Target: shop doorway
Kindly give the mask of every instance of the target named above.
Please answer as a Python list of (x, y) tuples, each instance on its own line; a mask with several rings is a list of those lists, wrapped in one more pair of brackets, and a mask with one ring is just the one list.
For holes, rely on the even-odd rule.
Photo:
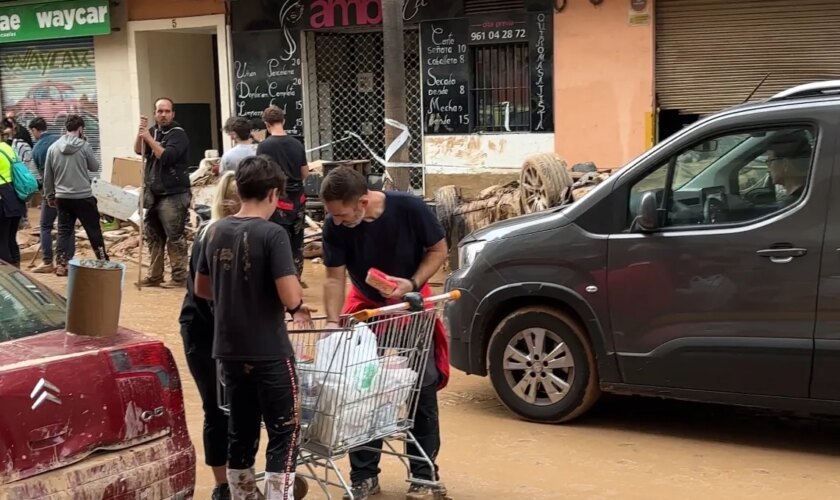
[[(225, 104), (222, 96), (220, 76), (219, 29), (216, 25), (207, 26), (159, 27), (147, 24), (134, 32), (137, 54), (138, 96), (140, 113), (151, 117), (156, 98), (167, 97), (175, 102), (175, 119), (190, 137), (190, 168), (196, 169), (208, 150), (222, 152), (226, 144), (221, 131), (222, 124), (230, 111), (230, 106)], [(222, 57), (228, 58), (225, 50)], [(178, 26), (177, 20), (171, 23)]]

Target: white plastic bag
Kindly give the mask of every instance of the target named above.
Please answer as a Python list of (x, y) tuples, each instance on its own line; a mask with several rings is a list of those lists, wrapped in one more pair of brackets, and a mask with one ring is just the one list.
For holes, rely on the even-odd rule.
[(320, 378), (319, 384), (321, 388), (315, 417), (311, 429), (311, 438), (324, 446), (334, 446), (359, 437), (370, 429), (373, 420), (374, 406), (373, 390), (377, 384), (379, 368), (379, 360), (377, 352), (377, 337), (365, 323), (360, 323), (351, 331), (337, 332), (317, 342), (314, 371)]
[(317, 342), (315, 361), (315, 372), (320, 373), (327, 379), (323, 382), (339, 383), (343, 380), (350, 381), (354, 386), (364, 390), (370, 389), (373, 385), (373, 378), (378, 370), (377, 343), (376, 334), (364, 323), (358, 323), (351, 332), (337, 332)]

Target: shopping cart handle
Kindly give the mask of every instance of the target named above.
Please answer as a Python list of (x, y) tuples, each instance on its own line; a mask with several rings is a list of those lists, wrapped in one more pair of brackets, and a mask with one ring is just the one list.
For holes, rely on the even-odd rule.
[(372, 318), (384, 314), (407, 310), (414, 311), (421, 311), (428, 305), (451, 300), (457, 300), (461, 298), (461, 293), (458, 289), (450, 292), (425, 298), (420, 297), (420, 304), (419, 308), (415, 309), (416, 305), (408, 297), (415, 294), (409, 294), (403, 297), (404, 302), (374, 309), (367, 309), (350, 314), (356, 321), (367, 321)]
[(418, 312), (424, 310), (425, 305), (424, 302), (424, 297), (419, 293), (415, 292), (411, 292), (403, 296), (402, 300), (408, 304), (408, 310), (412, 312)]

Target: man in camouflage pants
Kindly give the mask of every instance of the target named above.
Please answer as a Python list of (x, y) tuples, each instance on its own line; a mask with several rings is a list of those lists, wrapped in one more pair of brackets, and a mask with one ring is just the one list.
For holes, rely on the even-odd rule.
[(189, 140), (185, 131), (175, 122), (174, 102), (168, 98), (160, 98), (155, 103), (155, 124), (150, 130), (146, 116), (141, 117), (139, 131), (134, 148), (137, 154), (145, 153), (146, 163), (144, 178), (145, 237), (149, 247), (151, 262), (146, 278), (141, 281), (140, 286), (160, 286), (164, 281), (164, 248), (168, 251), (171, 269), (171, 285), (184, 287), (187, 277), (187, 261), (188, 243), (185, 236), (185, 231), (191, 199), (191, 185), (189, 177)]

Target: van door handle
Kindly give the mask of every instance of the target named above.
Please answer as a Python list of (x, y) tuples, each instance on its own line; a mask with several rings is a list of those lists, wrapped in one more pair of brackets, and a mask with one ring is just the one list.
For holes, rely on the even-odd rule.
[(794, 258), (801, 257), (807, 254), (807, 249), (801, 248), (771, 248), (757, 251), (758, 256), (769, 258), (771, 262), (776, 263), (783, 264), (791, 262)]

